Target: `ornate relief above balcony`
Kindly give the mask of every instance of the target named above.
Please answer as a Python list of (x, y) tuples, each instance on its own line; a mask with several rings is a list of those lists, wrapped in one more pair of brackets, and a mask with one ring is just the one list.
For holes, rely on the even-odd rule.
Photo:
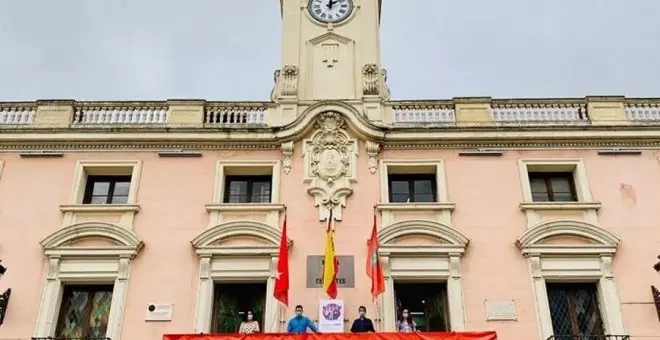
[(363, 95), (368, 96), (381, 96), (384, 100), (389, 100), (390, 96), (390, 91), (386, 83), (387, 79), (387, 71), (384, 69), (379, 69), (377, 64), (367, 64), (362, 67), (363, 85)]
[(315, 197), (315, 205), (319, 210), (319, 220), (325, 220), (332, 208), (334, 220), (342, 220), (342, 207), (346, 207), (346, 198), (352, 194), (351, 184), (357, 181), (356, 175), (357, 171), (356, 165), (357, 161), (357, 141), (349, 137), (345, 130), (346, 124), (343, 116), (336, 112), (324, 112), (319, 115), (314, 125), (314, 131), (311, 138), (305, 140), (303, 144), (303, 153), (305, 181), (309, 186), (308, 193)]

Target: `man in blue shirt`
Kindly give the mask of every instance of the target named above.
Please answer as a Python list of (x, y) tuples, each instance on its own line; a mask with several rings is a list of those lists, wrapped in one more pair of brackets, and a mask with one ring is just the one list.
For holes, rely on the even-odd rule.
[(287, 332), (291, 334), (297, 334), (306, 333), (308, 328), (315, 333), (318, 333), (318, 329), (311, 320), (307, 317), (303, 315), (303, 308), (300, 304), (295, 307), (295, 316), (289, 320), (287, 327)]

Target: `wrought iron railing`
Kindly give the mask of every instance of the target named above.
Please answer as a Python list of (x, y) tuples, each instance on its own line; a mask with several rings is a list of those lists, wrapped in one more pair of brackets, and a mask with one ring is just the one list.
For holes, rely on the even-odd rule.
[(630, 340), (630, 335), (554, 335), (545, 340)]
[(32, 337), (31, 340), (111, 340), (110, 338), (106, 337)]

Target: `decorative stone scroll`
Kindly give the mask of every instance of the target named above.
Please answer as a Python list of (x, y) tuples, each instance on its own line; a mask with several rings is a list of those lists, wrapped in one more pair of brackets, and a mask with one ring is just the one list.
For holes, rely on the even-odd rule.
[(375, 64), (367, 64), (362, 67), (363, 81), (363, 95), (379, 95), (379, 79), (380, 81), (378, 66)]
[(390, 91), (387, 85), (387, 71), (384, 69), (379, 69), (376, 64), (367, 64), (362, 67), (363, 83), (363, 95), (378, 95), (382, 96), (386, 100), (390, 98)]
[(315, 205), (319, 210), (319, 220), (326, 220), (331, 209), (333, 219), (340, 221), (342, 217), (342, 207), (346, 207), (346, 198), (352, 194), (351, 184), (356, 182), (357, 141), (349, 137), (345, 130), (345, 121), (341, 114), (334, 112), (323, 112), (317, 119), (314, 125), (315, 130), (310, 139), (305, 140), (303, 145), (303, 156), (305, 168), (305, 182), (309, 184), (308, 193), (315, 197)]
[(288, 175), (291, 171), (292, 167), (292, 159), (293, 155), (294, 143), (293, 141), (289, 141), (281, 144), (281, 149), (283, 156), (283, 160), (282, 165), (284, 173)]
[(378, 166), (379, 157), (378, 156), (380, 150), (380, 146), (378, 143), (370, 141), (366, 141), (365, 146), (366, 152), (368, 156), (368, 167), (371, 174), (375, 174)]
[(299, 73), (298, 68), (294, 65), (286, 65), (281, 69), (277, 69), (274, 73), (274, 86), (271, 92), (271, 98), (274, 102), (278, 98), (282, 96), (297, 96), (297, 82)]

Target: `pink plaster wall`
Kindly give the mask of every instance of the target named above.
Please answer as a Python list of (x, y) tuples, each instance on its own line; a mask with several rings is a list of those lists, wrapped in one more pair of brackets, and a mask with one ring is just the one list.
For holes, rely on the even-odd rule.
[[(203, 205), (211, 203), (216, 159), (241, 159), (270, 160), (281, 159), (281, 152), (274, 151), (249, 151), (205, 152), (202, 158), (160, 158), (153, 152), (109, 153), (68, 153), (62, 158), (21, 158), (15, 154), (0, 154), (5, 164), (0, 180), (0, 257), (9, 270), (0, 283), (0, 290), (11, 287), (13, 292), (5, 323), (0, 329), (0, 338), (29, 338), (33, 332), (47, 268), (39, 241), (60, 227), (62, 215), (57, 206), (67, 203), (77, 159), (114, 160), (142, 159), (143, 163), (137, 202), (142, 207), (135, 220), (135, 231), (145, 242), (145, 247), (132, 265), (121, 339), (159, 339), (163, 333), (184, 333), (192, 331), (198, 262), (189, 241), (206, 228), (208, 216)], [(386, 150), (381, 152), (381, 159), (441, 159), (445, 161), (449, 198), (457, 206), (452, 216), (453, 225), (471, 239), (462, 264), (465, 308), (468, 328), (474, 330), (491, 329), (497, 331), (502, 339), (537, 339), (539, 335), (530, 277), (526, 263), (513, 243), (524, 230), (526, 221), (518, 206), (522, 199), (517, 159), (533, 157), (583, 158), (594, 199), (603, 203), (598, 217), (602, 225), (624, 239), (613, 262), (626, 327), (630, 335), (660, 336), (660, 328), (650, 294), (650, 284), (660, 285), (659, 276), (652, 269), (660, 242), (660, 210), (656, 208), (660, 189), (660, 166), (657, 152), (645, 151), (642, 156), (598, 156), (596, 151), (507, 151), (503, 157), (459, 157), (457, 150), (400, 151)], [(300, 152), (294, 152), (292, 173), (281, 176), (281, 202), (288, 206), (289, 236), (296, 242), (290, 253), (291, 280), (290, 305), (302, 304), (311, 318), (316, 318), (317, 300), (325, 297), (321, 289), (305, 289), (306, 255), (323, 255), (325, 224), (318, 221), (312, 198), (304, 185)], [(358, 181), (344, 211), (343, 221), (337, 224), (335, 239), (337, 255), (355, 255), (356, 289), (339, 289), (339, 298), (345, 299), (349, 318), (353, 317), (358, 305), (365, 304), (372, 314), (376, 311), (370, 299), (368, 279), (364, 273), (366, 241), (370, 234), (373, 206), (379, 199), (379, 172), (372, 174), (367, 169), (367, 157), (362, 143), (360, 147)], [(513, 322), (485, 322), (485, 299), (515, 299), (518, 311), (518, 320)], [(172, 322), (149, 323), (144, 321), (144, 308), (148, 302), (167, 302), (176, 305)], [(302, 149), (299, 142), (294, 150)]]

